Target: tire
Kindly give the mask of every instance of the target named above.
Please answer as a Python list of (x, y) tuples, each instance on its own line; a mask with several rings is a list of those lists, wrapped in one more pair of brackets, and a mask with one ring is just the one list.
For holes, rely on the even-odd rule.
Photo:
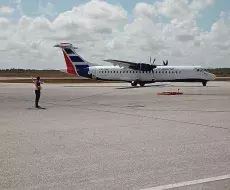
[(139, 84), (142, 88), (143, 86), (144, 88), (145, 84), (144, 82), (140, 82)]
[(207, 81), (203, 81), (202, 84), (204, 86), (208, 85), (207, 84)]
[(136, 81), (132, 81), (131, 84), (133, 86), (137, 86), (137, 82)]

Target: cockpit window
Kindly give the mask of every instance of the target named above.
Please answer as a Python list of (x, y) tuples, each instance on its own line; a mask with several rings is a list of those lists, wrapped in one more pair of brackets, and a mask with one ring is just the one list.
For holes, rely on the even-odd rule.
[(199, 72), (205, 73), (206, 71), (206, 73), (210, 72), (206, 69), (202, 68), (196, 68), (196, 71)]
[(202, 68), (197, 68), (196, 71), (199, 72), (203, 72), (205, 70)]

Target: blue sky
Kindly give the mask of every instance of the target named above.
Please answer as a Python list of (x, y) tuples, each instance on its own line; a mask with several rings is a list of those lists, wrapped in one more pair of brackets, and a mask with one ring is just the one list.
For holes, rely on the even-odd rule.
[[(74, 5), (78, 5), (79, 4), (88, 2), (88, 0), (65, 0), (67, 1), (61, 0), (21, 0), (21, 8), (22, 8), (24, 14), (28, 16), (38, 16), (42, 14), (41, 9), (39, 9), (39, 6), (45, 8), (49, 2), (53, 4), (52, 11), (47, 11), (55, 14), (51, 15), (47, 14), (46, 16), (51, 19), (58, 14), (65, 11), (70, 10), (71, 10)], [(228, 12), (230, 8), (230, 1), (228, 0), (216, 0), (214, 4), (210, 6), (209, 6), (204, 10), (203, 11), (201, 17), (197, 20), (199, 27), (204, 29), (205, 30), (209, 30), (212, 24), (213, 23), (218, 19), (221, 11), (225, 11)], [(105, 0), (108, 2), (114, 4), (121, 4), (124, 9), (131, 15), (132, 11), (135, 6), (140, 0)], [(16, 1), (20, 1), (20, 0), (0, 0), (0, 4), (2, 5), (16, 7)], [(12, 20), (17, 21), (20, 17), (19, 13), (16, 11), (11, 17)], [(140, 1), (152, 4), (156, 1), (156, 0), (142, 0)], [(47, 10), (51, 10), (50, 6)]]

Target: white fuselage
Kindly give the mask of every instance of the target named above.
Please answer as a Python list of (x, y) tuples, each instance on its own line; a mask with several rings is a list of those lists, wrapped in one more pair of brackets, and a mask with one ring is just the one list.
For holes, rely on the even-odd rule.
[(129, 82), (137, 80), (146, 82), (173, 81), (189, 81), (193, 82), (200, 81), (205, 81), (214, 80), (215, 76), (215, 75), (204, 70), (202, 67), (198, 66), (159, 66), (151, 71), (142, 71), (125, 68), (122, 68), (118, 66), (93, 66), (89, 67), (89, 74), (92, 74), (93, 78), (98, 79), (104, 80), (125, 81)]

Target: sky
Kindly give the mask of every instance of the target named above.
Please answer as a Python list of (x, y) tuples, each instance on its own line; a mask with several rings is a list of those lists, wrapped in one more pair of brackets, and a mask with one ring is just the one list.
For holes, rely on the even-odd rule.
[(108, 65), (103, 59), (119, 59), (137, 62), (149, 62), (149, 56), (156, 59), (156, 64), (162, 64), (162, 60), (169, 60), (169, 65), (200, 65), (207, 68), (214, 67), (230, 67), (230, 1), (224, 0), (127, 0), (46, 0), (0, 0), (0, 69), (10, 68), (49, 69), (61, 69), (65, 67), (64, 59), (60, 50), (53, 47), (56, 44), (63, 42), (69, 42), (78, 47), (78, 53), (87, 60), (102, 65)]

